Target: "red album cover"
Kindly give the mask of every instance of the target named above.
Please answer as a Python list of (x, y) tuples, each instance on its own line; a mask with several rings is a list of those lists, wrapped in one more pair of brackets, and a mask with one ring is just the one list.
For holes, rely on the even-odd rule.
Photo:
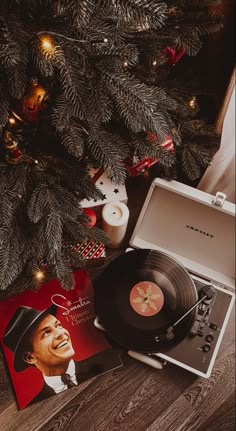
[(39, 401), (68, 389), (95, 375), (104, 373), (123, 365), (118, 351), (112, 348), (101, 332), (95, 328), (94, 323), (95, 315), (93, 297), (93, 287), (86, 270), (82, 269), (74, 273), (75, 281), (75, 289), (68, 291), (64, 290), (56, 279), (43, 284), (38, 290), (24, 292), (0, 301), (0, 339), (20, 409), (32, 403)]

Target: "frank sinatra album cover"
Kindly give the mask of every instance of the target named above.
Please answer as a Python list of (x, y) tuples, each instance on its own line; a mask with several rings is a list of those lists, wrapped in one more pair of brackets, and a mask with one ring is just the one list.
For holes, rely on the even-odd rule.
[[(112, 348), (102, 333), (95, 328), (94, 323), (95, 317), (93, 295), (93, 287), (86, 270), (82, 269), (74, 273), (75, 281), (75, 289), (68, 291), (64, 290), (56, 279), (43, 284), (37, 291), (26, 291), (0, 301), (0, 339), (19, 406), (21, 409), (30, 404), (37, 402), (75, 386), (95, 375), (102, 374), (123, 365), (118, 351)], [(30, 381), (30, 385), (25, 383)]]

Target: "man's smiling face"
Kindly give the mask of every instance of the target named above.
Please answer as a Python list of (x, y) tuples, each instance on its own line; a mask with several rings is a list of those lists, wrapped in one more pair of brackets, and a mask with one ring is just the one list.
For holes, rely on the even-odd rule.
[(31, 353), (34, 358), (34, 365), (43, 371), (46, 375), (53, 375), (53, 369), (68, 362), (74, 356), (75, 352), (72, 346), (70, 335), (68, 331), (64, 328), (62, 326), (59, 320), (55, 317), (51, 315), (46, 315), (38, 324), (34, 329), (31, 340), (32, 344), (32, 351)]

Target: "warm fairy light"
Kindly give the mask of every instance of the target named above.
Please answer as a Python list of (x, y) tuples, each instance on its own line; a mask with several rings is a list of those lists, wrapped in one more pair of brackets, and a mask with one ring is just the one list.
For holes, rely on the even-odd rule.
[(152, 64), (154, 67), (157, 66), (157, 61), (155, 59)]
[(34, 274), (34, 278), (38, 281), (43, 281), (45, 277), (45, 273), (41, 270), (37, 270)]
[(189, 104), (190, 108), (195, 109), (196, 107), (197, 100), (195, 96), (190, 100)]
[(49, 40), (45, 40), (43, 41), (42, 42), (42, 46), (44, 49), (48, 49), (47, 50), (52, 48), (52, 45)]
[(15, 119), (12, 117), (9, 118), (9, 122), (11, 125), (15, 125), (16, 123)]
[(41, 45), (44, 51), (46, 52), (50, 52), (52, 50), (53, 46), (53, 44), (50, 38), (46, 36), (43, 36), (41, 39)]
[(126, 60), (124, 63), (125, 68), (126, 67), (128, 67), (128, 62)]
[(108, 39), (106, 38), (104, 38), (104, 43), (108, 43)]

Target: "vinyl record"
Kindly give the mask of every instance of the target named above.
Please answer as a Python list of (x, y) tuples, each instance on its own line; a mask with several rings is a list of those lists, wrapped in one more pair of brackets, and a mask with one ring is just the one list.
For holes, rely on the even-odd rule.
[(165, 351), (185, 338), (194, 322), (195, 310), (186, 316), (174, 329), (172, 325), (190, 309), (198, 300), (197, 290), (189, 274), (182, 264), (167, 254), (158, 251), (146, 249), (140, 249), (127, 252), (111, 262), (95, 284), (95, 304), (96, 312), (103, 326), (112, 339), (125, 348), (147, 353), (155, 353)]

